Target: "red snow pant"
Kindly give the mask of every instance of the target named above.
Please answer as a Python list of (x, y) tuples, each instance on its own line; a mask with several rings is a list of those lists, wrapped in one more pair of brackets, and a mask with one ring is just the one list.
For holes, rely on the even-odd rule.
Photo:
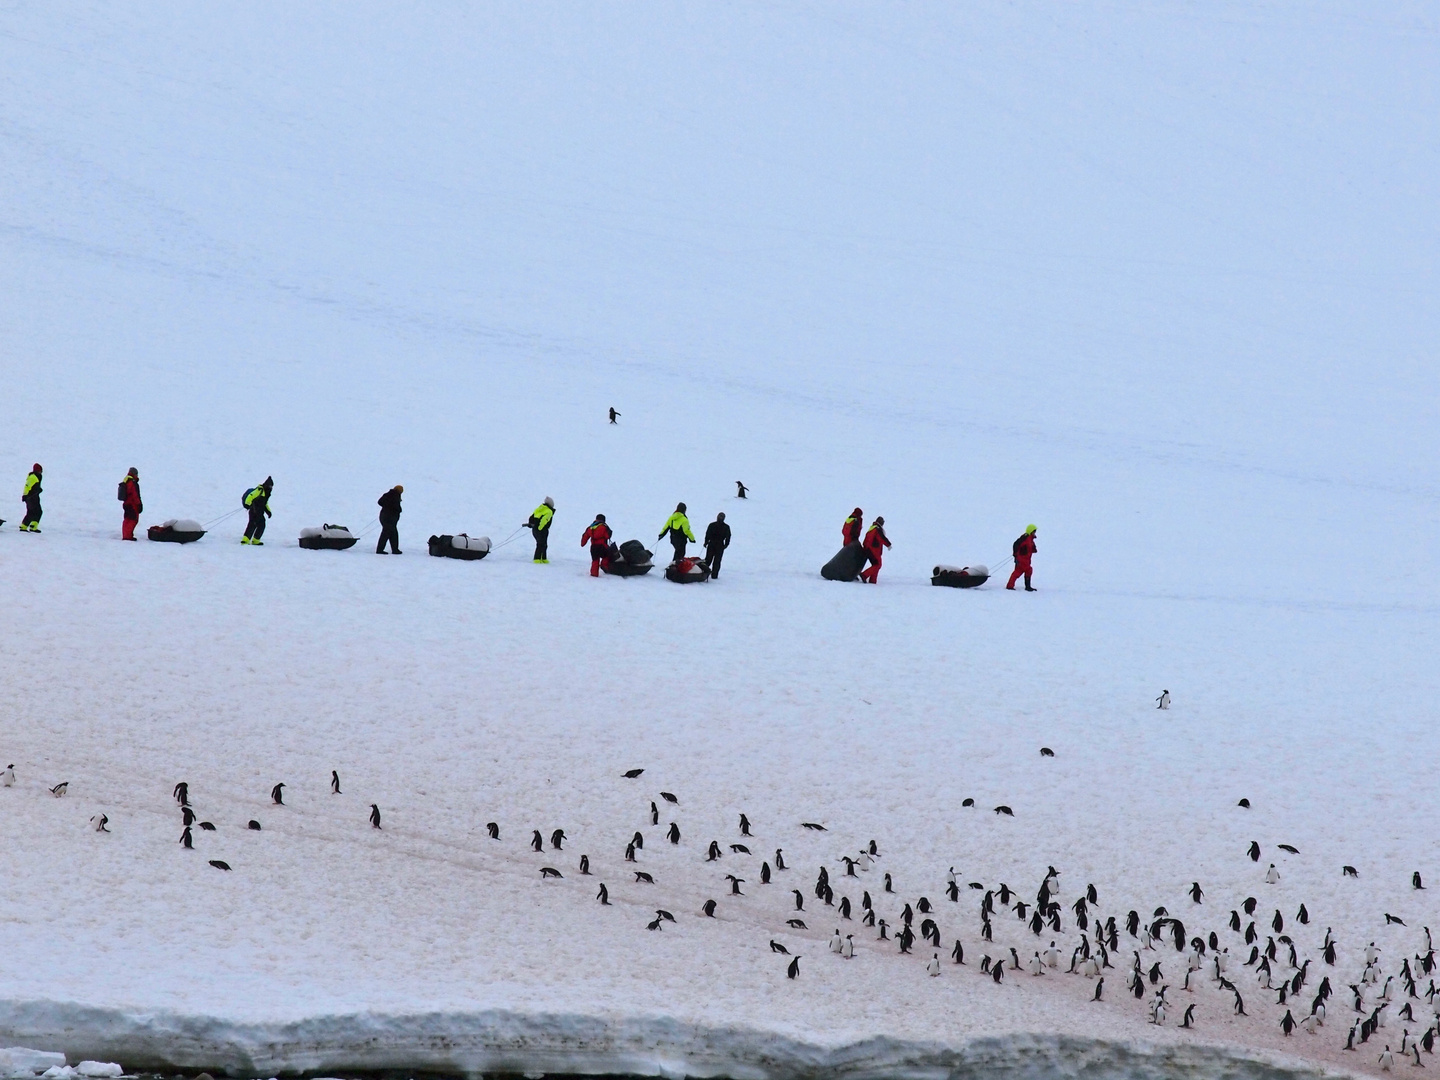
[(872, 553), (869, 556), (871, 565), (861, 572), (860, 579), (870, 583), (877, 583), (878, 575), (882, 565), (882, 560), (880, 556)]
[(1030, 590), (1032, 570), (1030, 556), (1026, 555), (1015, 558), (1015, 567), (1005, 588), (1014, 590), (1016, 581), (1023, 575), (1026, 588)]
[(134, 531), (138, 523), (138, 515), (133, 517), (126, 513), (123, 521), (122, 530), (122, 538), (125, 540), (135, 540)]
[(596, 577), (600, 576), (601, 567), (609, 562), (609, 545), (598, 545), (592, 544), (590, 548), (592, 560), (589, 576)]

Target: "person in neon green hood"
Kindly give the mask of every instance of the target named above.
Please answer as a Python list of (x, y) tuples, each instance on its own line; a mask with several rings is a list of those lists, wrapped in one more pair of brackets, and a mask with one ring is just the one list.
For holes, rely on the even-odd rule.
[(1025, 531), (1012, 545), (1012, 552), (1014, 559), (1014, 569), (1006, 587), (1013, 591), (1016, 582), (1023, 574), (1025, 585), (1025, 591), (1037, 591), (1031, 586), (1032, 564), (1032, 557), (1038, 550), (1035, 542), (1036, 528), (1035, 524), (1029, 524)]
[(676, 562), (685, 557), (687, 542), (697, 542), (686, 515), (686, 504), (682, 502), (677, 504), (676, 511), (669, 517), (656, 539), (663, 539), (668, 535), (674, 549)]
[(532, 514), (525, 524), (531, 531), (535, 541), (535, 552), (533, 562), (543, 564), (548, 563), (548, 534), (555, 512), (555, 504), (553, 498), (547, 496)]

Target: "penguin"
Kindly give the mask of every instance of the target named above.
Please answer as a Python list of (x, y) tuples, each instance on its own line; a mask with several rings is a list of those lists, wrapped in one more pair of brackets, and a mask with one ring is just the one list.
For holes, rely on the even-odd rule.
[(286, 785), (283, 782), (275, 784), (271, 792), (272, 803), (275, 805), (283, 805), (283, 789)]
[(997, 815), (1014, 816), (1013, 810), (1007, 805), (1001, 805), (995, 806), (993, 812)]
[(633, 779), (637, 778), (643, 774), (645, 770), (644, 768), (636, 768), (628, 770), (623, 774), (623, 778), (629, 779)]
[(247, 822), (247, 829), (253, 831), (261, 831), (261, 825), (259, 821), (252, 819)]
[(771, 938), (769, 945), (772, 952), (785, 955), (789, 955), (788, 949), (782, 944)]
[(714, 913), (718, 904), (712, 899), (707, 899), (702, 906), (702, 911), (705, 916), (710, 918), (714, 918)]
[(677, 846), (680, 841), (681, 833), (676, 822), (671, 822), (667, 833), (667, 837), (672, 844)]
[(1353, 877), (1358, 878), (1358, 872), (1355, 867), (1348, 865), (1344, 865), (1342, 868), (1342, 876)]
[(1258, 862), (1261, 852), (1260, 846), (1257, 841), (1252, 841), (1247, 851), (1247, 853), (1253, 862)]
[(783, 849), (777, 848), (775, 851), (775, 869), (778, 871), (783, 871), (787, 869), (783, 857)]
[(846, 869), (845, 876), (857, 877), (855, 870), (858, 861), (847, 856), (840, 856), (841, 860), (845, 863)]
[(659, 814), (657, 804), (653, 801), (651, 801), (650, 806), (651, 825), (654, 826), (658, 825)]
[(330, 790), (332, 794), (342, 794), (338, 771), (332, 770), (330, 785)]
[(1299, 854), (1298, 849), (1289, 844), (1282, 843), (1277, 845), (1278, 848), (1290, 854)]
[(108, 822), (108, 818), (104, 813), (90, 817), (90, 822), (96, 832), (109, 833), (107, 826)]
[(634, 871), (636, 883), (644, 882), (647, 883), (654, 884), (654, 878), (648, 873), (646, 872)]
[(563, 850), (563, 841), (567, 838), (563, 829), (556, 828), (552, 833), (550, 840), (552, 850)]
[(744, 895), (741, 891), (739, 887), (745, 880), (732, 875), (727, 874), (726, 877), (731, 883), (731, 895), (739, 896)]
[(487, 823), (486, 827), (490, 839), (495, 840), (500, 840), (500, 832), (498, 823), (492, 821)]
[(946, 884), (946, 891), (947, 899), (953, 902), (958, 902), (959, 892), (958, 884), (953, 880)]
[(888, 925), (885, 919), (880, 919), (878, 922), (878, 928), (879, 932), (878, 937), (879, 940), (887, 940), (887, 931)]
[(791, 961), (787, 969), (787, 978), (792, 980), (797, 978), (799, 973), (799, 962), (800, 956), (796, 955)]
[(829, 951), (838, 954), (843, 946), (843, 939), (837, 927), (832, 937), (829, 942)]
[[(173, 795), (178, 804), (183, 807), (189, 805), (188, 794), (188, 783), (184, 782), (179, 782), (174, 786)], [(13, 771), (13, 765), (8, 768)]]
[(1302, 925), (1308, 925), (1309, 921), (1309, 915), (1305, 904), (1302, 902), (1299, 907), (1296, 917), (1297, 921)]
[(950, 954), (953, 961), (957, 964), (963, 965), (965, 963), (964, 958), (964, 952), (962, 942), (957, 938), (953, 949)]
[(678, 804), (678, 797), (672, 793), (664, 791), (662, 791), (658, 794), (668, 803), (673, 804)]
[(729, 844), (730, 849), (733, 853), (750, 855), (752, 854), (749, 848), (745, 845), (737, 843)]
[(1200, 904), (1203, 900), (1203, 891), (1197, 880), (1191, 884), (1190, 895), (1193, 903)]
[(217, 869), (228, 872), (232, 869), (228, 863), (222, 860), (214, 859), (209, 860), (209, 865)]
[(884, 891), (887, 893), (893, 893), (893, 886), (891, 874), (887, 872), (884, 876)]
[(193, 849), (193, 845), (191, 829), (187, 826), (182, 829), (182, 833), (179, 842), (181, 846), (187, 850)]
[(531, 847), (533, 851), (538, 853), (543, 851), (544, 846), (542, 834), (539, 829), (533, 829), (532, 834)]
[(381, 829), (381, 815), (377, 804), (371, 804), (371, 810), (369, 818), (370, 823), (374, 829)]
[(213, 823), (206, 821), (200, 821), (197, 826), (203, 831), (208, 831), (213, 832), (217, 830)]
[(847, 920), (851, 919), (851, 904), (848, 897), (842, 897), (839, 906), (839, 913), (842, 918)]
[(1318, 1027), (1318, 1019), (1313, 1013), (1299, 1020), (1299, 1024), (1309, 1035), (1314, 1035)]
[(1278, 909), (1274, 913), (1271, 924), (1273, 930), (1277, 933), (1282, 932), (1284, 923), (1281, 913)]
[(1265, 875), (1265, 883), (1272, 884), (1278, 883), (1280, 879), (1280, 875), (1274, 864), (1271, 863)]
[(873, 868), (875, 858), (863, 849), (859, 852), (859, 857), (855, 860), (862, 872), (867, 872)]
[(656, 909), (656, 916), (666, 921), (672, 922), (672, 923), (676, 921), (673, 913), (663, 909)]
[(662, 930), (662, 921), (658, 916), (647, 925), (647, 930), (652, 931), (657, 931)]
[(642, 850), (644, 847), (644, 838), (642, 833), (638, 830), (637, 830), (632, 837), (631, 842), (637, 850)]
[(1053, 758), (1055, 754), (1052, 748), (1042, 746), (1040, 749), (1040, 755), (1043, 757), (1048, 757)]
[(867, 908), (865, 916), (862, 919), (862, 924), (868, 927), (873, 927), (875, 924), (875, 912), (873, 908)]
[(792, 918), (785, 921), (791, 928), (803, 930), (809, 929), (803, 920), (796, 918)]
[(802, 827), (811, 831), (828, 831), (826, 827), (822, 824), (813, 822), (802, 822)]
[(610, 902), (608, 896), (608, 889), (604, 883), (599, 883), (599, 887), (596, 899), (604, 906), (608, 906)]
[(739, 831), (742, 836), (747, 837), (751, 837), (751, 824), (746, 814), (742, 812), (739, 816)]
[(625, 856), (625, 862), (636, 862), (635, 853), (635, 846), (633, 841), (626, 846)]
[(1039, 976), (1043, 974), (1045, 966), (1037, 951), (1031, 961), (1027, 961), (1027, 968), (1032, 976)]
[(1406, 925), (1402, 919), (1389, 913), (1385, 913), (1386, 925), (1397, 924), (1402, 926)]
[(1234, 997), (1233, 1010), (1236, 1015), (1249, 1015), (1245, 1012), (1243, 999), (1238, 990), (1232, 990)]
[(543, 881), (551, 878), (558, 879), (563, 879), (563, 874), (557, 868), (546, 866), (540, 868), (540, 873)]
[(68, 789), (68, 782), (61, 782), (49, 789), (52, 795), (58, 798), (63, 797), (66, 793)]
[(1393, 1066), (1394, 1058), (1389, 1046), (1387, 1045), (1377, 1059), (1378, 1063), (1383, 1071), (1391, 1071)]
[(715, 861), (723, 857), (718, 841), (712, 840), (707, 850), (706, 861)]
[(8, 767), (0, 775), (0, 786), (7, 787), (14, 786), (16, 780), (13, 763), (6, 766)]
[(1098, 979), (1096, 984), (1094, 994), (1092, 998), (1092, 1002), (1098, 1002), (1102, 1000), (1103, 989), (1105, 980), (1103, 976)]
[(921, 896), (918, 900), (916, 906), (918, 911), (923, 914), (932, 912), (932, 905), (928, 898)]
[(846, 935), (846, 939), (842, 946), (841, 953), (842, 958), (847, 959), (852, 959), (854, 955), (853, 935)]
[(1237, 806), (1247, 809), (1251, 809), (1251, 804), (1249, 798), (1242, 798), (1238, 801)]
[(771, 879), (771, 870), (768, 862), (762, 861), (760, 880), (762, 884), (769, 884)]
[(1180, 1027), (1186, 1029), (1194, 1028), (1194, 1015), (1196, 1006), (1195, 1003), (1190, 1003), (1187, 1007), (1183, 1015)]
[(189, 805), (182, 806), (182, 826), (189, 826), (193, 825), (196, 819), (196, 815), (193, 810)]
[(1296, 1025), (1296, 1023), (1290, 1010), (1288, 1009), (1280, 1021), (1280, 1026), (1283, 1033), (1287, 1038), (1291, 1035)]
[(1157, 696), (1157, 708), (1161, 710), (1169, 710), (1171, 698), (1168, 690), (1163, 690), (1161, 695)]
[(997, 985), (1001, 984), (1003, 980), (1004, 966), (1002, 962), (998, 961), (992, 965), (990, 974), (993, 982)]
[(800, 911), (804, 910), (803, 907), (803, 893), (797, 889), (791, 889), (795, 899), (795, 910)]
[(938, 957), (938, 952), (934, 952), (931, 961), (927, 962), (926, 969), (927, 973), (932, 977), (939, 977), (941, 970), (941, 963)]
[(974, 807), (975, 803), (975, 799), (966, 797), (962, 802), (962, 807)]
[(1418, 890), (1422, 890), (1425, 888), (1423, 884), (1420, 872), (1417, 870), (1412, 873), (1412, 888)]

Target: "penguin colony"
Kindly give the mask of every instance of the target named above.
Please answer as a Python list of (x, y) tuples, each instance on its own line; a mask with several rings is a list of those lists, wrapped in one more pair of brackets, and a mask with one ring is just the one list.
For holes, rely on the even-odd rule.
[[(1092, 982), (1091, 1003), (1104, 1003), (1118, 991), (1144, 1002), (1148, 1024), (1196, 1028), (1209, 1015), (1270, 1013), (1283, 1035), (1319, 1036), (1327, 1026), (1344, 1051), (1361, 1052), (1373, 1041), (1383, 1046), (1375, 1062), (1385, 1072), (1402, 1063), (1421, 1068), (1440, 1037), (1440, 992), (1431, 929), (1421, 925), (1414, 934), (1414, 952), (1389, 962), (1375, 942), (1346, 949), (1347, 965), (1331, 928), (1317, 936), (1305, 902), (1291, 916), (1276, 907), (1267, 919), (1260, 896), (1282, 878), (1274, 861), (1258, 871), (1265, 851), (1257, 840), (1236, 856), (1254, 866), (1255, 891), (1227, 910), (1195, 880), (1186, 891), (1191, 908), (1182, 917), (1159, 904), (1146, 917), (1137, 909), (1106, 915), (1096, 885), (1073, 886), (1074, 901), (1067, 901), (1060, 869), (1050, 866), (1031, 898), (1004, 882), (963, 881), (954, 866), (915, 886), (944, 899), (898, 892), (891, 873), (879, 870), (883, 853), (875, 839), (835, 854), (836, 874), (822, 863), (811, 873), (786, 861), (783, 846), (763, 848), (748, 815), (739, 814), (737, 836), (758, 843), (703, 841), (695, 844), (700, 863), (729, 862), (729, 868), (716, 871), (716, 893), (692, 917), (720, 918), (722, 903), (756, 904), (780, 874), (805, 886), (773, 889), (774, 922), (814, 943), (805, 954), (770, 936), (768, 952), (785, 959), (776, 977), (800, 979), (802, 957), (818, 963), (827, 952), (841, 962), (886, 956), (910, 957), (936, 980), (949, 968), (1003, 984), (1029, 978), (1071, 977)], [(646, 850), (643, 829), (616, 839), (613, 865), (663, 898), (663, 884), (651, 872), (632, 869)], [(187, 782), (179, 781), (170, 792), (180, 815), (179, 847), (195, 851), (195, 830), (217, 832), (215, 823), (198, 819)], [(533, 829), (526, 847), (539, 856), (565, 853), (566, 831)], [(595, 878), (593, 901), (621, 912), (586, 853), (580, 853), (572, 876)], [(650, 933), (681, 925), (673, 911), (653, 906), (643, 923)], [(682, 844), (680, 824), (672, 820), (651, 843)], [(566, 882), (566, 871), (547, 863), (535, 867), (542, 882)], [(787, 826), (792, 835), (829, 833), (824, 823), (804, 821)], [(103, 813), (89, 818), (94, 832), (110, 834), (111, 819)], [(284, 806), (285, 782), (277, 782), (268, 793), (272, 806)], [(660, 828), (659, 806), (650, 800), (645, 816), (652, 828)], [(379, 805), (369, 803), (368, 828), (382, 829)], [(16, 786), (14, 764), (0, 772), (0, 787)], [(486, 823), (488, 841), (504, 842), (498, 822)], [(680, 796), (663, 790), (658, 796), (679, 814)], [(1409, 928), (1403, 918), (1385, 911), (1383, 925)], [(342, 796), (339, 773), (330, 772), (329, 794)], [(621, 773), (621, 781), (637, 781), (646, 770), (638, 768)], [(1427, 889), (1417, 869), (1408, 883), (1415, 892)], [(53, 797), (65, 797), (67, 782), (47, 787)], [(1281, 855), (1300, 856), (1294, 845), (1278, 843)], [(207, 865), (228, 873), (232, 866), (213, 858)], [(250, 818), (243, 829), (262, 832), (261, 822)], [(1339, 870), (1346, 879), (1359, 877), (1353, 866)], [(997, 806), (994, 813), (1014, 815), (1009, 806)], [(738, 859), (747, 876), (733, 873)]]

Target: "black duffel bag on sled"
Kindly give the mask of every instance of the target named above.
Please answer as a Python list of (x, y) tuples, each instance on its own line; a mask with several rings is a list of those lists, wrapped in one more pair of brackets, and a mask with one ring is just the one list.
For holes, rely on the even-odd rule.
[(472, 561), (483, 559), (491, 551), (491, 543), (489, 537), (478, 537), (472, 538), (465, 534), (452, 535), (444, 534), (438, 536), (432, 535), (428, 541), (428, 551), (431, 556), (452, 558), (462, 560)]
[(301, 548), (309, 550), (345, 550), (354, 546), (358, 539), (346, 526), (324, 524), (321, 528), (308, 527), (301, 530), (298, 543)]
[(183, 544), (197, 541), (205, 535), (205, 531), (198, 522), (190, 519), (170, 519), (158, 525), (150, 526), (147, 530), (148, 539), (152, 541), (178, 543)]
[(867, 558), (865, 550), (858, 542), (847, 543), (829, 562), (822, 567), (821, 576), (827, 580), (838, 581), (855, 581), (865, 566)]
[(638, 576), (648, 573), (653, 567), (653, 553), (645, 548), (642, 542), (632, 539), (612, 549), (610, 557), (602, 562), (601, 568), (605, 573), (617, 576)]
[(711, 575), (709, 569), (699, 558), (687, 557), (674, 561), (666, 568), (665, 575), (668, 580), (678, 583), (695, 583), (707, 581)]
[(933, 567), (931, 585), (961, 588), (972, 588), (984, 583), (989, 577), (988, 567), (981, 565), (959, 567), (940, 565)]

